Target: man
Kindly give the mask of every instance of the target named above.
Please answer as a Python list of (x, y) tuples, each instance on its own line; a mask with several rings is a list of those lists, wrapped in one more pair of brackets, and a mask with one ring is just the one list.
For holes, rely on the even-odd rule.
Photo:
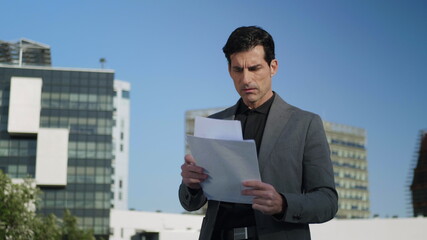
[[(309, 223), (320, 223), (332, 219), (336, 214), (338, 197), (335, 188), (334, 178), (328, 145), (320, 116), (299, 109), (286, 103), (278, 94), (272, 91), (272, 78), (278, 70), (278, 62), (275, 58), (274, 42), (270, 34), (258, 27), (239, 27), (232, 33), (223, 49), (228, 62), (228, 69), (236, 90), (241, 97), (236, 105), (209, 117), (220, 119), (235, 119), (241, 121), (244, 139), (254, 139), (257, 147), (259, 166), (262, 181), (246, 181), (242, 183), (245, 189), (241, 194), (254, 196), (252, 205), (223, 202), (209, 200), (206, 215), (203, 221), (199, 240), (237, 239), (282, 240), (301, 240), (310, 239)], [(180, 202), (186, 210), (193, 211), (202, 207), (207, 201), (199, 184), (208, 178), (201, 167), (197, 166), (196, 161), (191, 155), (185, 155), (185, 162), (181, 167), (182, 182), (179, 191)]]

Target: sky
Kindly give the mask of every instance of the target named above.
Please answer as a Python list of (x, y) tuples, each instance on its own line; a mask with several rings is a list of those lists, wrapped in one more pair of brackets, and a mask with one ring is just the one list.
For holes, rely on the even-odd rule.
[(273, 79), (273, 90), (292, 105), (319, 114), (324, 120), (366, 129), (371, 213), (384, 217), (407, 217), (408, 199), (407, 179), (414, 157), (419, 131), (427, 128), (427, 0), (351, 0), (257, 1), (253, 0), (217, 1), (184, 0), (180, 1), (123, 1), (79, 0), (67, 1), (29, 0), (11, 1), (3, 0), (1, 21), (0, 40), (15, 41), (25, 37), (51, 46), (53, 67), (100, 68), (99, 58), (106, 58), (105, 68), (114, 69), (116, 79), (131, 82), (131, 126), (129, 207), (137, 210), (179, 213), (184, 211), (178, 201), (178, 187), (181, 181), (180, 168), (184, 158), (185, 110), (232, 106), (239, 98), (228, 74), (226, 60), (221, 50), (231, 32), (239, 26), (257, 25), (270, 32), (276, 42), (276, 56), (279, 62), (279, 71)]

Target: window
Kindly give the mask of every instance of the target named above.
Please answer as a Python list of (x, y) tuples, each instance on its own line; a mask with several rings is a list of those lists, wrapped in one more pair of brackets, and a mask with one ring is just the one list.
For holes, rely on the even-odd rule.
[(143, 233), (138, 233), (138, 236), (141, 238), (139, 239), (151, 240), (155, 240), (159, 239), (159, 233), (157, 232), (141, 232)]
[(130, 97), (130, 92), (128, 91), (122, 90), (122, 98), (129, 99)]

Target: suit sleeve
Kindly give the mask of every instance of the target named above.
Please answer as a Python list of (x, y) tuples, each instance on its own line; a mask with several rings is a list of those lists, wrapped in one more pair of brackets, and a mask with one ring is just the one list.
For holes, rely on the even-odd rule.
[(330, 152), (322, 122), (318, 115), (313, 115), (306, 132), (305, 143), (302, 162), (303, 171), (302, 178), (302, 193), (281, 193), (287, 201), (287, 207), (281, 220), (286, 222), (295, 223), (319, 223), (328, 221), (334, 217), (338, 209), (338, 195), (335, 189), (334, 175), (330, 156)]
[(190, 211), (195, 211), (199, 209), (205, 204), (207, 200), (203, 193), (202, 189), (197, 190), (193, 190), (187, 187), (185, 184), (181, 183), (180, 187), (179, 188), (179, 199), (182, 206), (185, 210)]

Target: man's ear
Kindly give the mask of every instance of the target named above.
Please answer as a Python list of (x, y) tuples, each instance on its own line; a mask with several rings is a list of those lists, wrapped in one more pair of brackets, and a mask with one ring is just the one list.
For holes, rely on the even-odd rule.
[(277, 59), (273, 59), (270, 64), (270, 67), (271, 77), (275, 75), (277, 73), (278, 69), (278, 61)]

